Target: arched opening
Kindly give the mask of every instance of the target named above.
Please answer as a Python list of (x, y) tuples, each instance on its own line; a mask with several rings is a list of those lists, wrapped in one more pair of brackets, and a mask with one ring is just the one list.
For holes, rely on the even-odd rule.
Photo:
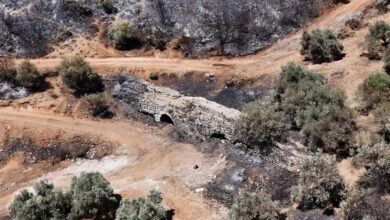
[(215, 133), (214, 132), (211, 136), (211, 138), (222, 139), (223, 140), (227, 139), (225, 135), (219, 132)]
[(166, 114), (162, 114), (160, 118), (160, 122), (164, 123), (173, 124), (174, 124), (173, 119), (172, 121), (171, 117)]

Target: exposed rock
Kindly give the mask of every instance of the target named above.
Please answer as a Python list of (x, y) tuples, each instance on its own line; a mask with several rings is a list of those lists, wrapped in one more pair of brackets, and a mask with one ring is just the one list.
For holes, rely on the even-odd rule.
[(172, 123), (180, 134), (190, 138), (204, 140), (212, 137), (231, 140), (234, 132), (234, 122), (240, 117), (240, 111), (225, 107), (214, 102), (208, 101), (207, 99), (198, 97), (187, 97), (172, 89), (156, 86), (144, 81), (131, 76), (127, 77), (121, 76), (116, 78), (110, 92), (113, 97), (120, 101), (136, 108), (139, 112), (143, 112), (154, 116), (156, 121)]
[(17, 99), (25, 97), (29, 94), (28, 93), (26, 89), (22, 87), (12, 87), (10, 84), (6, 83), (0, 83), (0, 100), (6, 99), (4, 100), (13, 99)]

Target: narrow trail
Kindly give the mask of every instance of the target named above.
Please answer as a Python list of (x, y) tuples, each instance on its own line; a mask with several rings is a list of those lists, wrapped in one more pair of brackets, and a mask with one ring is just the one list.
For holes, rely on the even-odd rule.
[[(131, 122), (99, 121), (95, 121), (71, 118), (30, 111), (0, 108), (0, 122), (12, 125), (31, 127), (39, 129), (43, 127), (47, 129), (61, 130), (78, 134), (94, 135), (120, 144), (119, 156), (128, 155), (130, 162), (119, 170), (104, 174), (112, 184), (113, 188), (122, 194), (122, 196), (130, 198), (141, 195), (145, 195), (148, 191), (156, 187), (162, 191), (164, 198), (164, 205), (170, 209), (175, 209), (175, 219), (218, 219), (215, 210), (224, 210), (218, 204), (206, 200), (199, 194), (192, 191), (195, 187), (200, 187), (212, 179), (225, 163), (208, 157), (199, 152), (193, 145), (175, 142), (167, 137), (147, 126)], [(60, 171), (55, 173), (54, 184), (62, 186), (68, 185), (70, 178)], [(12, 194), (0, 198), (0, 212), (4, 212), (8, 203), (12, 199)], [(194, 164), (198, 164), (200, 169), (193, 169)]]
[[(285, 65), (288, 61), (302, 62), (302, 58), (299, 53), (299, 45), (300, 39), (303, 29), (313, 30), (317, 28), (337, 30), (343, 26), (345, 21), (361, 12), (368, 6), (372, 4), (375, 0), (351, 0), (351, 3), (339, 6), (316, 19), (301, 30), (287, 36), (275, 43), (267, 49), (263, 50), (256, 54), (247, 56), (228, 59), (229, 58), (220, 58), (214, 57), (207, 59), (177, 59), (150, 57), (135, 57), (103, 58), (89, 58), (87, 59), (97, 71), (114, 70), (122, 69), (127, 70), (141, 69), (149, 71), (162, 71), (173, 72), (178, 74), (190, 71), (212, 72), (218, 74), (238, 73), (247, 76), (256, 76), (260, 74), (275, 74), (280, 70), (280, 66)], [(61, 61), (61, 58), (43, 58), (31, 60), (42, 69), (51, 70)], [(94, 48), (86, 48), (90, 50)]]

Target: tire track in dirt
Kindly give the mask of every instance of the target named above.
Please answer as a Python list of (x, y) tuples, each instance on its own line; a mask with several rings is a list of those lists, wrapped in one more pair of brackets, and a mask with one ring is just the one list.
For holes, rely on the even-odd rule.
[[(117, 171), (104, 174), (112, 184), (125, 198), (146, 195), (149, 190), (156, 187), (162, 191), (166, 208), (175, 210), (175, 219), (218, 219), (226, 214), (226, 210), (217, 203), (205, 200), (201, 194), (196, 194), (193, 189), (201, 186), (211, 180), (226, 164), (213, 158), (207, 157), (198, 151), (193, 145), (175, 142), (154, 128), (132, 122), (102, 121), (95, 121), (70, 118), (38, 112), (0, 108), (0, 122), (35, 128), (58, 129), (79, 134), (99, 136), (108, 140), (119, 143), (121, 147), (118, 151), (118, 155), (127, 155), (132, 158), (132, 162), (125, 167)], [(5, 212), (6, 206), (13, 196), (9, 195), (0, 199), (1, 212)], [(61, 185), (71, 180), (69, 176), (61, 179)], [(193, 169), (194, 164), (198, 164), (200, 168), (196, 170)], [(62, 175), (60, 171), (55, 175)]]

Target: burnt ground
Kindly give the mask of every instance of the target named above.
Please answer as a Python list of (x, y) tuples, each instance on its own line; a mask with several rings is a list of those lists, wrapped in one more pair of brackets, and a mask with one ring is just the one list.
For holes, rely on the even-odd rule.
[(47, 145), (42, 145), (38, 143), (31, 137), (24, 136), (22, 137), (8, 137), (4, 139), (3, 143), (1, 143), (0, 162), (6, 161), (9, 157), (18, 152), (22, 152), (25, 157), (29, 159), (26, 160), (27, 163), (35, 163), (51, 159), (53, 162), (57, 162), (68, 159), (84, 158), (93, 159), (99, 159), (112, 153), (112, 146), (105, 144), (99, 145), (89, 140), (80, 136), (75, 136), (72, 140), (68, 141), (60, 140), (55, 140)]
[(256, 78), (250, 78), (240, 77), (236, 75), (224, 76), (215, 76), (210, 73), (198, 72), (192, 71), (179, 76), (174, 73), (160, 73), (158, 81), (152, 81), (152, 82), (162, 86), (168, 87), (176, 90), (187, 96), (198, 97), (202, 97), (230, 108), (240, 109), (246, 103), (261, 99), (269, 95), (271, 90), (272, 78), (268, 76), (263, 76)]
[(235, 197), (241, 188), (250, 191), (254, 191), (261, 189), (270, 194), (273, 200), (277, 200), (284, 206), (290, 205), (290, 188), (297, 183), (297, 172), (290, 171), (275, 161), (278, 153), (266, 155), (246, 149), (239, 145), (229, 144), (217, 139), (213, 139), (210, 143), (205, 143), (199, 144), (199, 148), (204, 154), (220, 155), (221, 159), (227, 158), (228, 164), (228, 168), (223, 171), (214, 181), (206, 185), (204, 195), (207, 198), (217, 200), (227, 207), (230, 207)]

